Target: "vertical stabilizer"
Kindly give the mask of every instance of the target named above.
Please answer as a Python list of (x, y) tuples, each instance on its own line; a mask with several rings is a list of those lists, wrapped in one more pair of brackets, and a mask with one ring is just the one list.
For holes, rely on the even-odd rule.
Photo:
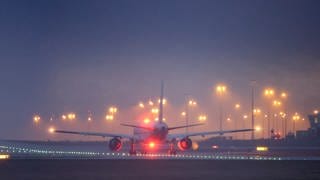
[(161, 85), (161, 93), (159, 105), (159, 117), (158, 118), (160, 123), (164, 122), (163, 121), (163, 101), (164, 87), (164, 83), (162, 80)]

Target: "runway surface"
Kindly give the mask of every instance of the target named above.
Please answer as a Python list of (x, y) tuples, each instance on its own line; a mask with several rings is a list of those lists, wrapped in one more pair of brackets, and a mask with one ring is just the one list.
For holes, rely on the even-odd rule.
[(146, 155), (138, 154), (134, 156), (129, 155), (125, 149), (123, 152), (112, 152), (108, 151), (103, 143), (94, 144), (96, 143), (52, 142), (32, 142), (10, 141), (0, 141), (0, 179), (8, 180), (23, 179), (23, 180), (52, 179), (64, 180), (75, 179), (85, 180), (108, 179), (128, 179), (132, 180), (151, 179), (159, 180), (168, 179), (233, 179), (239, 180), (246, 179), (257, 179), (261, 180), (280, 179), (320, 179), (320, 160), (319, 156), (300, 156), (282, 155), (269, 153), (245, 152), (220, 152), (206, 151), (194, 152), (195, 151), (181, 152), (176, 155), (169, 155), (166, 153), (150, 153)]
[(45, 179), (49, 180), (54, 179), (64, 180), (75, 179), (84, 180), (113, 179), (118, 180), (122, 179), (139, 180), (144, 179), (153, 180), (182, 179), (186, 180), (191, 179), (222, 179), (226, 180), (230, 179), (234, 180), (251, 179), (267, 180), (274, 179), (288, 179), (292, 180), (307, 179), (320, 179), (320, 161), (251, 161), (243, 160), (237, 161), (233, 160), (223, 161), (199, 160), (192, 160), (188, 161), (182, 160), (9, 160), (0, 162), (0, 178), (14, 180), (18, 179), (29, 180)]
[(234, 151), (230, 152), (226, 151), (221, 152), (207, 151), (192, 151), (180, 152), (176, 155), (170, 155), (164, 152), (152, 152), (145, 155), (139, 153), (135, 156), (129, 155), (128, 151), (124, 150), (120, 152), (114, 152), (108, 151), (106, 147), (100, 144), (93, 146), (87, 143), (74, 143), (66, 142), (68, 143), (52, 142), (32, 142), (0, 141), (0, 155), (3, 154), (10, 156), (9, 159), (89, 159), (147, 159), (178, 160), (278, 160), (320, 160), (320, 156), (303, 156), (280, 154), (282, 155), (272, 153), (262, 152), (240, 152)]

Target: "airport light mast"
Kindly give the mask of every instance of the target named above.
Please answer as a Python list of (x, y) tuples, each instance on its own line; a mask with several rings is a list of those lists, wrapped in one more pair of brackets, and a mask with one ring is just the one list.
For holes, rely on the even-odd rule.
[(222, 98), (225, 93), (226, 93), (227, 89), (228, 88), (224, 85), (220, 84), (216, 86), (216, 93), (218, 96), (220, 100), (219, 107), (219, 131), (222, 131), (223, 129), (222, 125), (223, 121), (223, 109)]

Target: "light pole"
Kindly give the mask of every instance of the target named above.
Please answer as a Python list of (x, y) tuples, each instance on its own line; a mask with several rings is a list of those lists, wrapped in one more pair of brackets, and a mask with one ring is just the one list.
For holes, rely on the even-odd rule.
[[(238, 125), (237, 121), (239, 121), (239, 111), (241, 106), (238, 102), (237, 105), (236, 103), (234, 107), (236, 112), (235, 118), (234, 122), (235, 120), (234, 124), (235, 122), (234, 126), (235, 124), (235, 129), (239, 128), (238, 127)], [(236, 132), (235, 134), (237, 134)]]
[[(254, 90), (256, 82), (257, 81), (251, 81), (251, 128), (254, 129), (254, 120), (255, 116), (254, 109)], [(256, 132), (252, 131), (251, 134), (251, 139), (254, 140), (254, 133)]]
[(293, 122), (293, 133), (295, 137), (296, 135), (296, 129), (295, 125), (296, 121), (298, 121), (300, 119), (300, 115), (296, 112), (293, 116), (292, 118)]
[[(185, 117), (186, 126), (190, 125), (189, 124), (189, 120), (190, 112), (189, 107), (193, 107), (197, 106), (197, 102), (189, 97), (187, 96), (186, 100), (187, 100), (186, 106)], [(189, 127), (186, 127), (186, 134), (190, 133), (189, 132)]]
[[(268, 107), (267, 122), (267, 129), (268, 133), (267, 134), (269, 139), (271, 137), (270, 134), (271, 136), (270, 132), (271, 128), (270, 130), (270, 116), (271, 118), (270, 113), (270, 106), (268, 101), (267, 105), (268, 103)], [(273, 97), (274, 95), (274, 90), (270, 88), (268, 88), (264, 90), (264, 96), (269, 99)]]
[(39, 115), (35, 115), (33, 118), (33, 122), (37, 128), (38, 124), (39, 126), (40, 120), (41, 119)]
[(221, 85), (217, 85), (216, 88), (216, 93), (218, 96), (220, 101), (219, 104), (219, 131), (222, 131), (223, 129), (222, 125), (223, 121), (223, 109), (222, 98), (225, 93), (226, 93), (227, 89), (228, 88), (224, 85), (220, 84)]
[[(277, 127), (278, 123), (278, 119), (277, 121), (278, 117), (277, 113), (275, 113), (274, 116), (272, 124), (273, 127), (272, 127), (275, 131), (278, 130), (278, 125)], [(282, 102), (278, 100), (274, 100), (273, 102), (273, 106), (276, 108), (280, 107), (282, 104)]]
[[(261, 113), (261, 109), (257, 108), (254, 108), (253, 111), (253, 115), (255, 118), (259, 116)], [(254, 127), (253, 128), (256, 132), (256, 127)], [(258, 131), (261, 131), (261, 129), (259, 125), (260, 130)], [(255, 119), (256, 121), (258, 120), (256, 119)]]
[(284, 105), (287, 105), (287, 103), (285, 104), (286, 101), (288, 97), (288, 94), (286, 92), (282, 92), (281, 95), (280, 95), (283, 100), (284, 104), (283, 102), (284, 118), (283, 116), (284, 124), (283, 131), (284, 137), (286, 136), (287, 132), (287, 119), (288, 119), (286, 115), (287, 114), (286, 110), (287, 112), (287, 107)]

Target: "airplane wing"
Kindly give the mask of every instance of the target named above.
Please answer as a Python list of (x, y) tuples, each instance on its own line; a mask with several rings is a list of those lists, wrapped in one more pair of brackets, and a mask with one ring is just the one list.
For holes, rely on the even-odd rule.
[(168, 138), (171, 139), (180, 139), (185, 137), (196, 136), (200, 136), (205, 137), (207, 135), (222, 135), (228, 133), (245, 132), (250, 131), (254, 131), (254, 129), (240, 129), (238, 130), (233, 130), (217, 131), (200, 132), (184, 134), (168, 134)]
[(53, 131), (56, 133), (74, 134), (78, 135), (91, 136), (99, 136), (104, 138), (107, 137), (114, 137), (123, 138), (132, 139), (133, 137), (129, 135), (123, 134), (119, 134), (107, 133), (91, 132), (82, 132), (72, 131), (58, 130)]

